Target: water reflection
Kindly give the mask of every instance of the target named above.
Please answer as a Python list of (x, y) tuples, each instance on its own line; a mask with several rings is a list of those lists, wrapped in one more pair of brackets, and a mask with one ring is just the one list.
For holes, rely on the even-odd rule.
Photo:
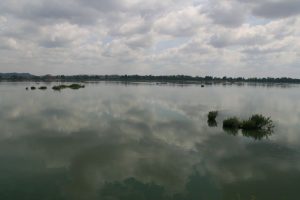
[(209, 127), (217, 127), (218, 125), (216, 120), (208, 120), (207, 123)]
[(188, 182), (186, 183), (184, 192), (172, 194), (167, 192), (165, 188), (152, 182), (150, 183), (144, 183), (139, 181), (134, 178), (129, 178), (123, 181), (108, 182), (100, 189), (99, 194), (99, 199), (113, 199), (134, 200), (138, 200), (142, 199), (149, 200), (155, 200), (159, 199), (166, 200), (193, 200), (216, 199), (216, 200), (221, 199), (219, 188), (218, 188), (210, 181), (208, 177), (201, 176), (198, 172), (189, 177)]
[[(84, 90), (55, 93), (49, 90), (44, 92), (24, 90), (24, 84), (16, 85), (0, 85), (1, 99), (0, 125), (1, 129), (0, 142), (0, 199), (63, 199), (81, 200), (112, 199), (218, 199), (222, 200), (241, 199), (251, 199), (253, 195), (257, 199), (297, 199), (300, 176), (300, 159), (298, 133), (298, 121), (290, 119), (300, 119), (300, 105), (294, 98), (285, 98), (295, 94), (292, 88), (280, 90), (276, 87), (276, 95), (284, 93), (280, 98), (268, 98), (275, 94), (272, 89), (262, 88), (253, 88), (213, 86), (202, 88), (193, 85), (185, 88), (178, 87), (147, 85), (115, 85), (106, 83), (88, 85)], [(234, 115), (251, 114), (257, 109), (276, 120), (276, 134), (268, 135), (269, 140), (256, 141), (245, 137), (233, 137), (224, 133), (221, 127), (208, 128), (206, 113), (213, 107), (221, 107), (220, 121), (232, 111)], [(251, 101), (247, 101), (247, 95), (257, 93)]]
[(235, 128), (231, 128), (223, 127), (223, 129), (226, 133), (230, 135), (237, 136), (239, 132), (239, 129)]
[(274, 132), (273, 129), (251, 130), (241, 130), (233, 128), (229, 128), (223, 127), (223, 129), (227, 134), (237, 136), (240, 131), (242, 135), (246, 137), (252, 138), (256, 140), (268, 139)]
[(256, 140), (267, 139), (273, 134), (273, 130), (242, 130), (242, 135), (248, 137), (254, 138)]

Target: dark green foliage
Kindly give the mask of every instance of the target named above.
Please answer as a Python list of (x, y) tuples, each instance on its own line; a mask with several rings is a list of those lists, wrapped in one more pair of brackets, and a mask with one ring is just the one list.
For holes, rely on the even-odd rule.
[(242, 129), (242, 134), (247, 137), (251, 137), (259, 140), (269, 136), (272, 135), (273, 131), (274, 125), (272, 121), (269, 117), (264, 117), (263, 115), (255, 114), (256, 115), (252, 115), (248, 120), (241, 121), (237, 118), (236, 117), (227, 119), (223, 121), (223, 129), (228, 133), (233, 135), (237, 135), (238, 133), (238, 129)]
[(68, 88), (73, 89), (78, 89), (86, 87), (84, 85), (76, 84), (72, 84), (70, 85), (63, 85), (53, 86), (52, 89), (55, 90), (60, 91), (60, 90)]
[(41, 90), (46, 90), (48, 88), (46, 86), (42, 86), (38, 88)]
[(238, 118), (234, 117), (227, 119), (223, 121), (223, 128), (228, 129), (238, 129), (240, 126), (240, 122)]
[(32, 85), (31, 90), (35, 90), (37, 88), (33, 86)]
[(215, 121), (218, 114), (218, 111), (210, 111), (208, 114), (208, 120), (211, 121)]
[(272, 120), (268, 117), (264, 117), (263, 115), (255, 114), (257, 115), (252, 115), (249, 119), (242, 122), (241, 124), (241, 128), (244, 130), (269, 130), (273, 129), (274, 126)]

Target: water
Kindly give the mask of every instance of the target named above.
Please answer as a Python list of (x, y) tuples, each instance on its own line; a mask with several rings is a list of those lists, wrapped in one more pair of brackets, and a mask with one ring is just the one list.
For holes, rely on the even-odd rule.
[[(87, 84), (86, 88), (78, 90), (64, 90), (58, 93), (50, 89), (43, 91), (26, 91), (25, 88), (36, 84), (32, 83), (0, 83), (0, 199), (11, 200), (116, 200), (247, 200), (292, 200), (299, 199), (300, 177), (300, 86), (294, 85), (251, 86), (223, 85), (213, 85), (202, 88), (197, 85), (124, 84), (110, 83)], [(244, 119), (256, 113), (271, 117), (275, 125), (274, 133), (269, 137), (259, 140), (239, 134), (235, 135), (229, 134), (222, 129), (222, 120), (231, 116), (237, 116)], [(209, 111), (219, 109), (218, 127), (208, 127), (206, 115)]]

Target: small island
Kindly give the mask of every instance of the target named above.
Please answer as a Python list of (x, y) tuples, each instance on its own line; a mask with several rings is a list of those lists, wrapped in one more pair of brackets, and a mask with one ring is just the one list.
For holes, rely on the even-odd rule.
[(53, 86), (52, 89), (57, 91), (61, 91), (60, 90), (69, 88), (70, 89), (76, 90), (81, 88), (85, 88), (85, 86), (83, 85), (78, 84), (64, 85), (63, 84), (61, 85)]

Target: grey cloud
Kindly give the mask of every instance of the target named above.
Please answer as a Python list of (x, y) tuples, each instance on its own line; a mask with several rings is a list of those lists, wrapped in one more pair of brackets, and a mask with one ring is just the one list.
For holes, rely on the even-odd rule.
[(94, 8), (95, 8), (100, 11), (104, 12), (108, 12), (113, 11), (124, 10), (126, 7), (126, 3), (125, 5), (124, 0), (119, 0), (121, 1), (116, 0), (112, 0), (108, 1), (104, 0), (75, 0), (78, 2), (84, 7), (87, 6)]
[(300, 1), (292, 1), (286, 0), (288, 1), (274, 2), (264, 2), (260, 4), (256, 5), (252, 12), (254, 15), (267, 18), (275, 19), (288, 17), (300, 14)]
[(62, 47), (66, 47), (70, 45), (71, 41), (66, 39), (60, 38), (56, 39), (52, 39), (54, 40), (49, 39), (41, 40), (39, 43), (40, 46), (47, 48), (53, 48)]
[(81, 6), (71, 1), (42, 1), (40, 4), (26, 5), (22, 8), (19, 14), (21, 18), (22, 17), (27, 18), (32, 21), (42, 22), (47, 23), (56, 23), (60, 21), (69, 21), (74, 23), (83, 24), (89, 24), (94, 23), (98, 20), (98, 15), (94, 9), (86, 7)]
[(230, 3), (226, 1), (212, 1), (206, 9), (206, 11), (209, 17), (217, 24), (228, 27), (237, 27), (241, 25), (245, 22), (246, 16), (246, 11), (242, 5), (238, 3), (235, 3), (235, 1), (230, 2)]
[(218, 24), (225, 26), (232, 27), (237, 27), (241, 25), (245, 21), (245, 17), (243, 12), (234, 12), (230, 10), (217, 10), (210, 14), (210, 16), (214, 21), (217, 25)]

